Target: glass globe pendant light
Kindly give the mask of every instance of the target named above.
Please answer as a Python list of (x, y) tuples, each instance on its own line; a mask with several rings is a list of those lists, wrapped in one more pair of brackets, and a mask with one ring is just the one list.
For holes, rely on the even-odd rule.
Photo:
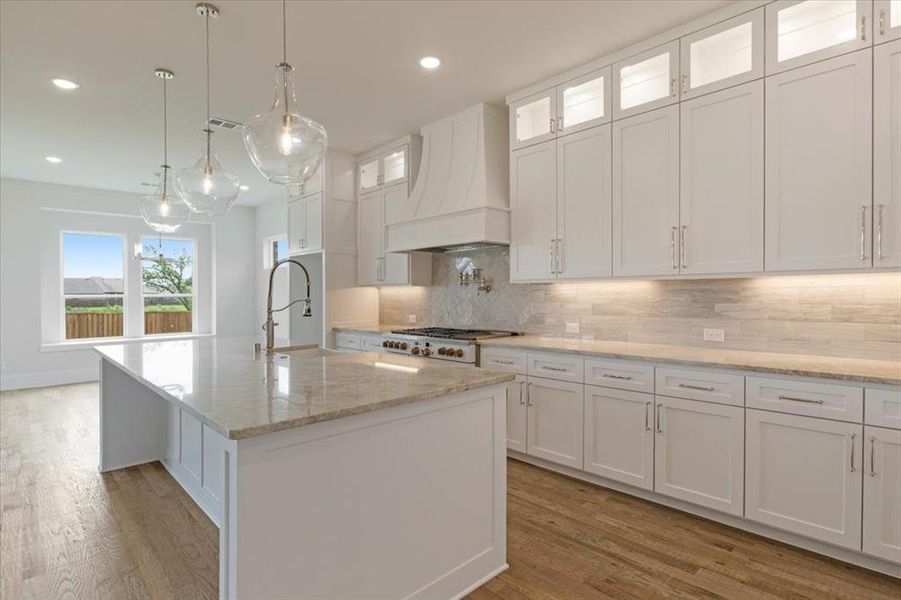
[(190, 210), (177, 193), (170, 174), (167, 156), (167, 82), (175, 77), (173, 72), (166, 69), (157, 69), (154, 74), (163, 81), (163, 161), (157, 189), (150, 194), (142, 197), (139, 204), (140, 214), (147, 225), (153, 230), (159, 233), (172, 233), (178, 230), (187, 220)]
[(327, 133), (322, 125), (297, 112), (293, 78), (293, 69), (286, 60), (286, 4), (283, 0), (283, 61), (276, 66), (276, 89), (275, 100), (269, 112), (254, 116), (246, 122), (244, 130), (245, 145), (252, 162), (269, 181), (285, 185), (292, 184), (303, 185), (317, 170), (326, 152), (327, 146)]
[(227, 213), (237, 199), (240, 188), (240, 181), (238, 176), (222, 168), (212, 144), (212, 132), (209, 127), (210, 117), (210, 52), (209, 33), (210, 17), (218, 16), (218, 10), (214, 5), (199, 2), (196, 6), (196, 13), (205, 18), (206, 36), (206, 126), (203, 130), (204, 135), (204, 144), (199, 158), (193, 166), (180, 170), (175, 178), (180, 194), (193, 213), (208, 216), (219, 216)]

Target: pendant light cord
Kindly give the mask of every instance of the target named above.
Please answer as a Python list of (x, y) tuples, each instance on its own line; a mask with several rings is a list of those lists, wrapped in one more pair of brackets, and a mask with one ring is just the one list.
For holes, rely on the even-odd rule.
[(163, 117), (163, 124), (164, 160), (161, 166), (163, 170), (162, 175), (163, 179), (162, 192), (162, 198), (167, 199), (167, 170), (169, 169), (167, 151), (167, 131), (168, 127), (167, 114), (167, 79), (163, 76), (163, 106), (164, 110)]
[(210, 115), (210, 14), (211, 10), (208, 6), (205, 13), (206, 45), (206, 116), (207, 120), (205, 125), (206, 141), (206, 169), (207, 173), (211, 173), (211, 142)]
[(290, 68), (287, 62), (287, 40), (286, 0), (283, 0), (283, 53), (282, 70), (285, 111), (286, 126), (287, 126), (289, 117), (288, 86), (287, 75)]

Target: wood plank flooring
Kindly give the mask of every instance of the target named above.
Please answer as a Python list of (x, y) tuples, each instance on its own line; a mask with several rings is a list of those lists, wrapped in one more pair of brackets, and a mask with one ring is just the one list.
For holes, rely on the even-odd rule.
[[(97, 472), (98, 436), (96, 383), (0, 393), (0, 599), (46, 599), (215, 598), (217, 594), (218, 531), (158, 462), (103, 475)], [(573, 480), (514, 461), (508, 461), (508, 558), (511, 568), (470, 595), (471, 600), (538, 598), (684, 598), (773, 599), (780, 598), (900, 600), (901, 582), (619, 493)]]

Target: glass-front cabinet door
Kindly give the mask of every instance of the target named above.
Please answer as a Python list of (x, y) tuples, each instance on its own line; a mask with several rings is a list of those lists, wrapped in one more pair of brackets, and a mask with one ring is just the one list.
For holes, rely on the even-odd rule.
[(512, 133), (511, 149), (516, 149), (542, 142), (556, 137), (557, 113), (555, 88), (552, 88), (517, 101), (510, 106), (510, 129)]
[(556, 128), (558, 136), (576, 132), (611, 121), (609, 84), (610, 78), (610, 67), (589, 73), (557, 87), (557, 97), (556, 101), (558, 113)]
[(678, 102), (679, 91), (676, 76), (679, 66), (679, 40), (650, 50), (614, 65), (612, 74), (613, 82), (613, 117), (620, 118)]
[(381, 161), (377, 157), (373, 159), (359, 163), (358, 168), (358, 188), (361, 192), (377, 188), (381, 183), (381, 178), (380, 167)]
[(766, 6), (766, 73), (772, 74), (863, 48), (872, 44), (872, 2), (868, 0), (779, 0)]
[(692, 34), (681, 39), (681, 97), (685, 99), (739, 84), (762, 77), (764, 72), (764, 9), (760, 8)]
[(877, 43), (901, 38), (901, 0), (875, 0), (874, 7), (875, 12), (874, 17), (875, 34)]
[(403, 146), (382, 156), (381, 160), (383, 177), (382, 178), (382, 184), (386, 184), (398, 182), (405, 180), (408, 176), (407, 167), (407, 146)]

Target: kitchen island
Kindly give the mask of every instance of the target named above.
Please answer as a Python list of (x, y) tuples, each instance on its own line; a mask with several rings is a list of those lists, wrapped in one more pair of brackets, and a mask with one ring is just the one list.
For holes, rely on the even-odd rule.
[(460, 597), (506, 568), (505, 474), (506, 383), (513, 375), (440, 362), (380, 353), (346, 354), (311, 348), (284, 348), (271, 358), (253, 354), (251, 339), (208, 338), (100, 346), (100, 471), (105, 472), (158, 460), (220, 528), (220, 598), (389, 598)]

